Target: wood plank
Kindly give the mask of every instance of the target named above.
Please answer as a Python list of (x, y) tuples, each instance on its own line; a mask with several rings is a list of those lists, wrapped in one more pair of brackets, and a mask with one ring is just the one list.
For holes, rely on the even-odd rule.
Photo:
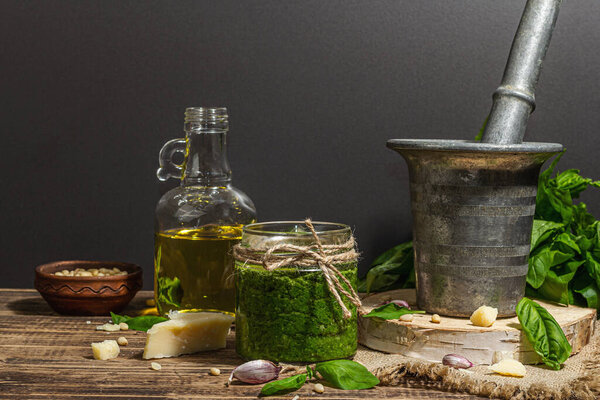
[[(150, 361), (141, 359), (146, 333), (134, 331), (125, 331), (110, 333), (95, 330), (95, 326), (106, 322), (108, 317), (84, 317), (62, 316), (53, 312), (35, 290), (0, 289), (0, 397), (4, 399), (41, 398), (80, 399), (153, 399), (158, 398), (177, 399), (256, 398), (261, 386), (236, 383), (227, 388), (225, 383), (231, 370), (243, 362), (236, 354), (233, 333), (227, 340), (227, 349), (158, 360), (162, 367), (161, 372), (149, 369)], [(424, 389), (416, 382), (404, 387), (381, 387), (360, 391), (344, 391), (328, 387), (323, 395), (312, 392), (312, 384), (308, 384), (296, 393), (274, 398), (279, 399), (291, 399), (295, 394), (316, 399), (356, 398), (417, 399), (478, 399), (474, 396)], [(90, 342), (126, 336), (130, 344), (121, 347), (121, 353), (117, 359), (105, 361), (93, 360)], [(123, 313), (134, 315), (145, 306), (144, 300), (152, 297), (152, 292), (142, 290)], [(215, 377), (208, 374), (210, 367), (218, 367), (222, 372), (220, 376)]]
[[(431, 323), (431, 314), (414, 314), (411, 322), (395, 320), (387, 320), (359, 317), (359, 343), (376, 350), (404, 355), (429, 361), (440, 362), (444, 355), (452, 353), (461, 354), (476, 364), (493, 364), (494, 352), (502, 352), (525, 364), (536, 364), (541, 362), (540, 357), (535, 352), (523, 332), (517, 317), (497, 319), (491, 327), (475, 327), (467, 318), (441, 317), (441, 323)], [(561, 326), (573, 349), (572, 355), (576, 354), (587, 344), (593, 335), (597, 310), (572, 306), (567, 306), (541, 301), (537, 301), (549, 311)], [(363, 306), (367, 312), (386, 301), (393, 300), (405, 300), (416, 309), (416, 291), (412, 289), (401, 289), (376, 294), (363, 299)]]

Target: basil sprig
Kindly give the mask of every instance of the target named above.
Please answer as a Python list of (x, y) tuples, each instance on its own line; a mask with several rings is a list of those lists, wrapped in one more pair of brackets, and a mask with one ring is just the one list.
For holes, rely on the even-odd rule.
[(146, 331), (151, 328), (154, 324), (162, 322), (167, 321), (167, 318), (162, 317), (158, 316), (153, 316), (149, 315), (145, 316), (132, 317), (115, 314), (111, 312), (110, 314), (114, 325), (124, 322), (128, 325), (129, 329), (141, 331)]
[(568, 358), (571, 353), (572, 349), (559, 324), (545, 308), (533, 301), (527, 298), (523, 298), (518, 304), (516, 308), (517, 315), (526, 336), (533, 347), (535, 352), (541, 357), (543, 362), (553, 369), (559, 370), (563, 362)]
[(379, 382), (378, 378), (368, 371), (368, 369), (361, 364), (357, 362), (349, 360), (334, 360), (317, 363), (314, 369), (307, 365), (307, 373), (303, 373), (279, 380), (266, 383), (261, 390), (261, 396), (268, 396), (288, 393), (299, 389), (305, 384), (307, 380), (315, 377), (315, 373), (319, 372), (325, 381), (337, 388), (347, 390), (367, 389), (376, 386)]
[(412, 310), (402, 306), (398, 306), (397, 304), (393, 303), (389, 303), (374, 309), (363, 317), (370, 318), (375, 317), (387, 320), (397, 319), (406, 314), (424, 314), (425, 311), (416, 310)]

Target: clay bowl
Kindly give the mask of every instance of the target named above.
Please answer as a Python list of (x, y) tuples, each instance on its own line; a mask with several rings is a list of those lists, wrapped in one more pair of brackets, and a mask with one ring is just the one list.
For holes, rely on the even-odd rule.
[[(72, 260), (54, 262), (37, 266), (35, 270), (35, 277), (34, 286), (51, 307), (60, 314), (75, 315), (108, 315), (111, 311), (115, 313), (122, 311), (134, 296), (142, 287), (142, 269), (138, 266), (133, 264), (117, 262), (89, 261)], [(56, 272), (64, 270), (102, 268), (114, 268), (118, 268), (122, 271), (127, 271), (128, 275), (112, 276), (59, 276), (53, 274)]]

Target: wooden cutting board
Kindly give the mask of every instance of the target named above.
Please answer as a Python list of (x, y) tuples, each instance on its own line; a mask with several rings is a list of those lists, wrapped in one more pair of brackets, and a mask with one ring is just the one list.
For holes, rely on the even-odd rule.
[[(442, 317), (439, 324), (431, 323), (431, 314), (415, 314), (412, 322), (359, 317), (359, 343), (373, 349), (389, 353), (394, 353), (432, 361), (440, 362), (444, 355), (451, 353), (460, 354), (476, 364), (493, 364), (494, 352), (501, 352), (525, 364), (535, 364), (541, 361), (520, 329), (520, 324), (517, 317), (499, 319), (489, 328), (473, 326), (467, 318)], [(572, 355), (578, 353), (588, 342), (593, 333), (597, 310), (537, 301), (549, 311), (561, 326), (573, 349)], [(368, 312), (382, 303), (391, 300), (405, 300), (416, 310), (416, 291), (412, 289), (401, 289), (368, 296), (362, 300), (365, 311)]]

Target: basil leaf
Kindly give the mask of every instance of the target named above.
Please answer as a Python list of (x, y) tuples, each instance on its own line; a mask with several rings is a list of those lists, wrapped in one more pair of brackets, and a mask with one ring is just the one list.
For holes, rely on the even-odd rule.
[(411, 310), (405, 307), (396, 305), (395, 303), (389, 303), (382, 306), (376, 308), (364, 316), (364, 317), (368, 318), (375, 317), (387, 320), (393, 319), (397, 319), (406, 314), (424, 314), (426, 311), (415, 310)]
[(572, 198), (578, 198), (581, 192), (585, 190), (590, 185), (597, 187), (599, 187), (600, 183), (599, 181), (594, 182), (592, 179), (582, 177), (579, 174), (580, 171), (576, 169), (569, 169), (557, 175), (555, 179), (557, 186), (563, 189), (569, 190), (570, 194)]
[(571, 353), (572, 349), (560, 326), (552, 316), (545, 308), (533, 301), (525, 297), (517, 304), (516, 311), (517, 315), (526, 336), (537, 354), (541, 357), (543, 362), (550, 367), (556, 370), (560, 370), (560, 365), (568, 358)]
[(598, 287), (600, 287), (600, 261), (599, 263), (591, 253), (586, 253), (585, 267), (589, 275), (595, 282)]
[(301, 374), (275, 381), (267, 382), (262, 388), (260, 394), (263, 396), (269, 396), (277, 394), (283, 394), (291, 392), (299, 389), (303, 386), (307, 379), (307, 374)]
[(379, 256), (372, 262), (371, 266), (374, 266), (387, 263), (396, 263), (402, 260), (407, 252), (412, 252), (412, 242), (410, 241), (395, 246), (388, 250), (383, 253)]
[(113, 324), (118, 324), (122, 322), (126, 322), (126, 320), (130, 318), (130, 317), (118, 315), (119, 314), (115, 314), (112, 312), (110, 312), (111, 317)]
[(549, 271), (552, 263), (552, 259), (551, 255), (549, 251), (542, 251), (536, 255), (529, 258), (529, 268), (527, 274), (527, 283), (532, 287), (536, 289), (540, 287), (544, 282)]
[(414, 256), (412, 242), (407, 242), (396, 246), (388, 250), (382, 254), (373, 261), (371, 268), (364, 279), (359, 280), (358, 289), (362, 292), (378, 292), (396, 289), (403, 287), (403, 284), (407, 281), (414, 269)]
[(371, 388), (379, 384), (379, 380), (361, 364), (350, 360), (334, 360), (315, 364), (315, 370), (321, 374), (325, 380), (335, 387), (346, 390), (365, 389)]
[(409, 272), (412, 267), (412, 261), (409, 265), (398, 263), (383, 264), (375, 267), (368, 271), (366, 278), (366, 284), (365, 288), (367, 293), (391, 290), (399, 288), (401, 278)]
[(154, 324), (166, 321), (169, 319), (163, 317), (150, 315), (144, 316), (133, 317), (118, 315), (111, 312), (113, 324), (118, 324), (124, 322), (128, 324), (129, 329), (141, 331), (146, 331), (151, 328)]
[(576, 237), (574, 235), (565, 232), (560, 234), (554, 239), (553, 243), (553, 247), (562, 252), (566, 254), (580, 254), (581, 250), (578, 245), (576, 241)]
[(587, 286), (587, 287), (576, 292), (582, 295), (585, 299), (587, 303), (587, 307), (597, 309), (600, 307), (600, 300), (599, 302), (600, 292), (594, 282)]
[(548, 271), (548, 273), (543, 285), (539, 287), (539, 292), (542, 294), (543, 298), (565, 304), (574, 304), (573, 294), (569, 288), (569, 284), (577, 272), (578, 268), (585, 262), (582, 260), (571, 260)]
[(531, 239), (531, 244), (530, 251), (534, 250), (546, 240), (555, 233), (559, 230), (564, 229), (565, 225), (562, 223), (555, 222), (535, 219), (533, 223)]
[(311, 365), (306, 365), (307, 375), (307, 379), (311, 379), (315, 376), (315, 372), (314, 371), (310, 366)]

